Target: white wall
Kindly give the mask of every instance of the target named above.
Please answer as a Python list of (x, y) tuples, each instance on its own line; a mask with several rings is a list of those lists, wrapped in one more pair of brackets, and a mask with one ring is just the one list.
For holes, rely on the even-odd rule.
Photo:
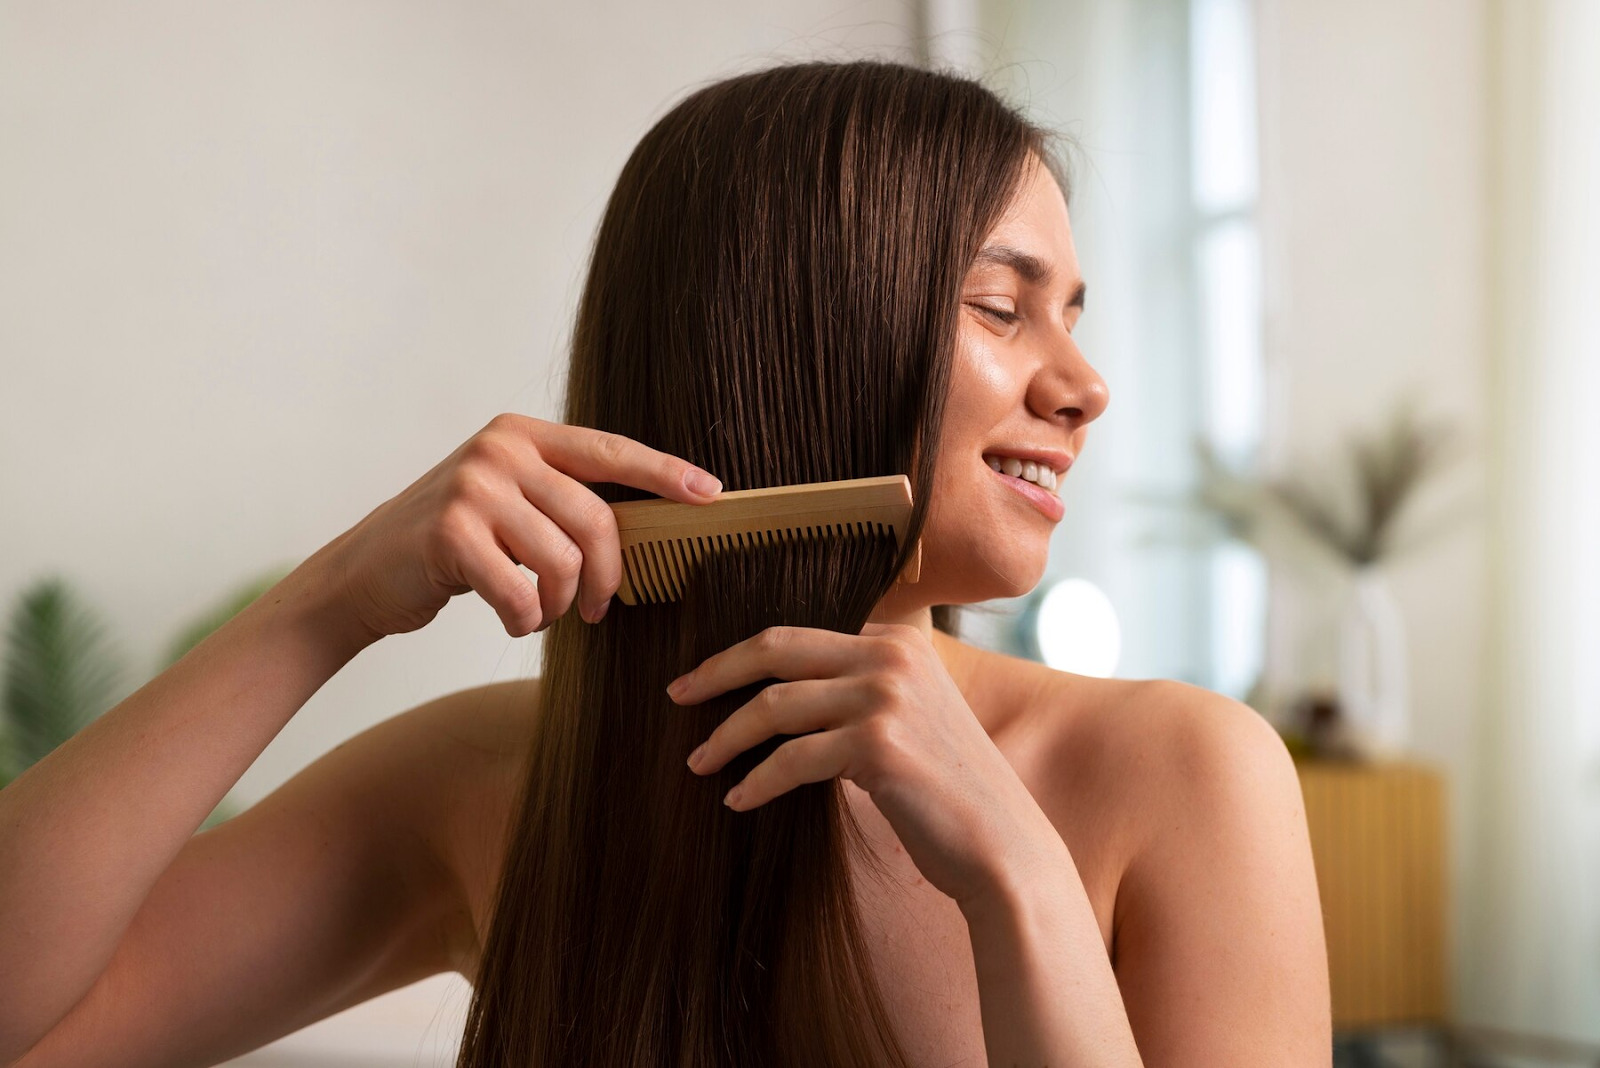
[[(1473, 440), (1469, 458), (1421, 510), (1453, 497), (1475, 499), (1478, 511), (1414, 557), (1397, 560), (1390, 573), (1408, 626), (1415, 751), (1444, 768), (1449, 780), (1453, 890), (1469, 894), (1475, 842), (1467, 830), (1475, 819), (1477, 725), (1484, 711), (1482, 666), (1486, 655), (1487, 552), (1483, 518), (1488, 372), (1488, 106), (1486, 8), (1457, 0), (1359, 0), (1333, 5), (1314, 0), (1258, 0), (1267, 358), (1272, 384), (1268, 405), (1269, 451), (1277, 462), (1335, 447), (1345, 428), (1381, 421), (1399, 393), (1418, 387), (1426, 409), (1458, 421)], [(1279, 676), (1331, 683), (1333, 672), (1326, 606), (1339, 604), (1327, 591), (1284, 574), (1274, 601), (1268, 664)], [(1474, 937), (1458, 908), (1453, 919), (1458, 947)]]
[[(1311, 0), (1260, 0), (1263, 205), (1268, 360), (1276, 386), (1267, 412), (1277, 459), (1335, 449), (1346, 430), (1382, 421), (1396, 397), (1415, 388), (1427, 409), (1455, 420), (1472, 437), (1473, 457), (1437, 495), (1482, 493), (1486, 391), (1486, 54), (1484, 8), (1454, 0), (1360, 0), (1333, 8)], [(1481, 514), (1409, 561), (1397, 561), (1393, 576), (1410, 625), (1417, 748), (1454, 764), (1465, 756), (1463, 729), (1478, 709), (1477, 681), (1460, 666), (1481, 661), (1484, 551)], [(1331, 679), (1332, 663), (1303, 649), (1280, 648), (1277, 655), (1308, 677)], [(1285, 631), (1306, 620), (1283, 604)]]
[[(617, 169), (649, 124), (695, 84), (784, 55), (898, 53), (908, 41), (908, 3), (874, 0), (820, 7), (798, 0), (755, 4), (438, 5), (409, 3), (267, 4), (5, 4), (0, 15), (0, 500), (5, 510), (0, 596), (4, 603), (37, 573), (60, 569), (106, 612), (140, 669), (147, 669), (175, 627), (229, 586), (266, 565), (297, 562), (404, 487), (503, 409), (553, 419), (561, 393), (565, 342), (588, 248)], [(509, 640), (489, 606), (469, 594), (418, 634), (393, 637), (362, 654), (290, 724), (240, 783), (239, 797), (251, 801), (359, 727), (449, 689), (528, 672), (537, 638)]]
[[(907, 58), (913, 0), (535, 4), (358, 2), (329, 3), (0, 3), (0, 606), (43, 572), (61, 571), (107, 616), (135, 668), (127, 689), (141, 683), (175, 628), (233, 584), (272, 563), (296, 563), (411, 482), (501, 410), (555, 417), (569, 324), (592, 234), (618, 168), (650, 123), (698, 83), (775, 59), (818, 54)], [(239, 782), (236, 798), (251, 803), (347, 736), (419, 702), (467, 686), (533, 673), (539, 638), (509, 639), (489, 606), (467, 594), (417, 634), (392, 637), (364, 652), (309, 702)], [(425, 983), (413, 1031), (385, 1022), (383, 1005), (365, 1011), (370, 1024), (317, 1043), (403, 1058), (458, 1034), (463, 989)], [(421, 1044), (422, 1029), (447, 993), (455, 1006)]]

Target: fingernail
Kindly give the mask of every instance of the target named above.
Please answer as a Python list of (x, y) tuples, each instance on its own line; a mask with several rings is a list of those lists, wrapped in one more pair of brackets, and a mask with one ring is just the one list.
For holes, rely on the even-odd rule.
[(675, 698), (679, 697), (685, 689), (686, 680), (683, 676), (670, 682), (666, 688), (669, 695)]
[(706, 744), (702, 743), (690, 755), (688, 759), (688, 766), (692, 768), (696, 767), (699, 763), (705, 752)]
[(604, 618), (609, 609), (612, 599), (608, 598), (602, 605), (598, 613), (595, 618), (594, 622), (597, 623)]
[(715, 495), (721, 490), (722, 484), (718, 479), (708, 473), (698, 469), (691, 469), (686, 473), (685, 482), (687, 488), (696, 493), (707, 496)]
[(734, 786), (724, 798), (724, 803), (730, 807), (736, 807), (741, 799), (742, 795), (742, 786)]

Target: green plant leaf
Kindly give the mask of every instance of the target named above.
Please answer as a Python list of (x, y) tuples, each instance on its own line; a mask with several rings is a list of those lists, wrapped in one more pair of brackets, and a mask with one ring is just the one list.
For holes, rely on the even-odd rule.
[(5, 727), (4, 754), (8, 779), (16, 777), (114, 704), (122, 673), (120, 658), (107, 638), (104, 622), (73, 593), (64, 579), (56, 575), (41, 580), (23, 592), (8, 621), (0, 696), (0, 717)]

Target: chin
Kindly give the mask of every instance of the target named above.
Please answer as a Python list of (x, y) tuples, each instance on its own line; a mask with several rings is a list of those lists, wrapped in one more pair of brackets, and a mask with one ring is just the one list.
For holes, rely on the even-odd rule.
[(1017, 556), (1015, 542), (1004, 546), (974, 546), (971, 550), (933, 562), (933, 569), (924, 567), (924, 577), (930, 580), (929, 590), (936, 585), (949, 593), (929, 603), (971, 604), (991, 600), (1023, 597), (1037, 588), (1045, 575), (1047, 560), (1046, 546), (1024, 557)]
[(1026, 596), (1038, 587), (1044, 576), (1045, 569), (1042, 564), (1037, 570), (1005, 591), (993, 594), (989, 599), (997, 599), (1001, 598), (1012, 599)]

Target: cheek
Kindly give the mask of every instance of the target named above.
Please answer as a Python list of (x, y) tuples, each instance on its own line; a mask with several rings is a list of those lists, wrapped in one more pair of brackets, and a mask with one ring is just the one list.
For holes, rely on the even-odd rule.
[(989, 433), (1005, 419), (1019, 400), (1020, 390), (1012, 368), (999, 348), (997, 339), (988, 331), (970, 324), (961, 333), (952, 365), (946, 421), (980, 434)]
[(990, 334), (970, 339), (961, 346), (962, 356), (955, 361), (952, 377), (960, 377), (963, 389), (980, 405), (987, 403), (991, 405), (1002, 403), (1015, 392), (1011, 372)]
[(988, 528), (994, 523), (996, 503), (991, 484), (993, 475), (981, 458), (981, 449), (975, 439), (960, 447), (952, 446), (943, 457), (935, 476), (935, 493), (930, 509), (928, 524), (930, 530), (940, 541), (970, 543), (978, 536), (975, 532)]

